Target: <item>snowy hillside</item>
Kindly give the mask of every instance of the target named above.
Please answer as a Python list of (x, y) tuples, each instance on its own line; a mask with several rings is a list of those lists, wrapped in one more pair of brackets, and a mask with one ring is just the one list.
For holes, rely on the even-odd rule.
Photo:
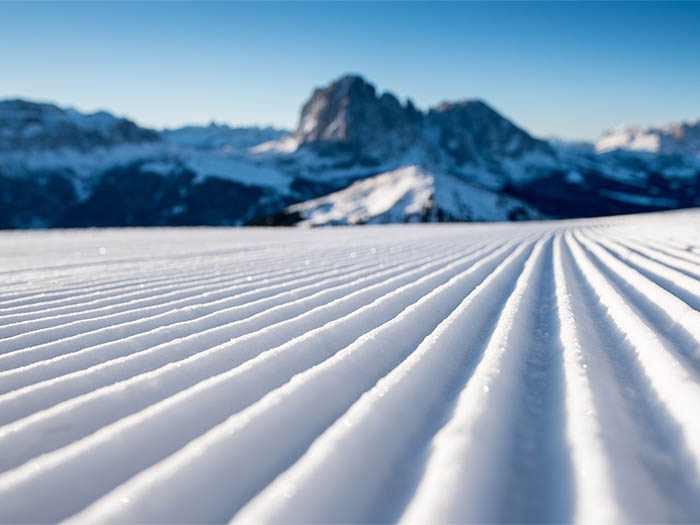
[(304, 229), (181, 229), (6, 232), (0, 235), (0, 523), (155, 523), (316, 523), (564, 522), (700, 522), (700, 211), (689, 211), (576, 221), (478, 225), (415, 225)]
[(381, 174), (355, 182), (347, 188), (323, 197), (291, 206), (286, 210), (289, 215), (297, 214), (301, 225), (362, 224), (417, 222), (446, 222), (458, 220), (483, 221), (502, 221), (541, 218), (539, 213), (521, 201), (474, 186), (454, 176), (430, 172), (419, 166), (408, 166), (394, 171)]

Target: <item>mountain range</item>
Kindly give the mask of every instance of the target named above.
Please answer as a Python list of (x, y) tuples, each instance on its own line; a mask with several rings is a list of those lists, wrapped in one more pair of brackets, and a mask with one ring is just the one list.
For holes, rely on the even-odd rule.
[(409, 100), (402, 102), (390, 93), (380, 93), (359, 75), (348, 75), (314, 91), (302, 108), (297, 129), (291, 132), (270, 128), (236, 128), (215, 124), (167, 130), (148, 129), (105, 112), (87, 114), (49, 104), (18, 100), (0, 101), (0, 228), (186, 225), (311, 225), (433, 221), (486, 221), (586, 217), (700, 206), (700, 123), (693, 121), (644, 129), (629, 125), (605, 132), (595, 144), (542, 140), (529, 134), (481, 100), (448, 101), (423, 112)]

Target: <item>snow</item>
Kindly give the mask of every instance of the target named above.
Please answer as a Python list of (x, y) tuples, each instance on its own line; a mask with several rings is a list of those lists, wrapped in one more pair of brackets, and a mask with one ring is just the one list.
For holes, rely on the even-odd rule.
[(282, 193), (288, 192), (293, 177), (271, 166), (266, 166), (254, 159), (224, 150), (216, 151), (183, 148), (167, 143), (156, 142), (139, 144), (124, 144), (107, 148), (101, 147), (85, 152), (70, 148), (36, 151), (20, 151), (0, 154), (0, 166), (18, 167), (7, 171), (21, 173), (45, 169), (56, 170), (70, 170), (77, 188), (83, 197), (89, 195), (88, 184), (109, 168), (121, 167), (136, 163), (141, 163), (140, 171), (147, 171), (164, 176), (177, 172), (184, 168), (189, 169), (195, 173), (200, 181), (210, 176), (226, 179), (243, 184), (275, 188)]
[(635, 126), (627, 126), (623, 125), (605, 133), (596, 143), (595, 147), (598, 152), (604, 152), (619, 149), (626, 149), (634, 151), (640, 151), (659, 152), (660, 148), (660, 137), (650, 130), (645, 130)]
[(433, 176), (424, 174), (416, 165), (401, 169), (356, 182), (347, 188), (333, 194), (290, 207), (289, 210), (303, 212), (309, 225), (338, 224), (356, 224), (370, 221), (387, 222), (398, 222), (405, 216), (420, 216), (422, 211), (429, 208), (432, 195)]
[(141, 164), (140, 171), (145, 172), (153, 173), (164, 176), (169, 175), (177, 171), (179, 166), (177, 162), (157, 161), (152, 161)]
[[(485, 224), (424, 224), (304, 229), (193, 228), (1, 232), (0, 242), (0, 522), (130, 523), (135, 522), (205, 523), (572, 522), (700, 522), (700, 216), (699, 210), (571, 221)], [(372, 203), (379, 215), (409, 194), (408, 206), (424, 204), (423, 191), (459, 191), (463, 182), (413, 167), (382, 175), (390, 181)], [(380, 191), (368, 184), (362, 198)]]
[(212, 176), (233, 181), (246, 185), (268, 186), (276, 189), (283, 193), (288, 192), (293, 177), (271, 167), (256, 164), (247, 160), (224, 154), (216, 154), (205, 152), (196, 152), (181, 153), (184, 165), (197, 174), (200, 180)]
[(254, 154), (273, 153), (293, 153), (298, 149), (299, 145), (298, 141), (291, 135), (289, 135), (277, 140), (268, 141), (258, 145), (254, 146), (249, 150)]
[(161, 136), (168, 142), (184, 148), (190, 148), (213, 151), (220, 150), (241, 152), (263, 143), (280, 139), (288, 134), (288, 132), (270, 127), (263, 128), (259, 127), (244, 127), (234, 128), (221, 124), (212, 123), (207, 126), (186, 126), (175, 129), (169, 129), (161, 131)]
[(628, 125), (619, 126), (604, 133), (595, 144), (595, 149), (599, 152), (605, 152), (620, 149), (658, 154), (680, 154), (692, 156), (700, 156), (700, 125), (697, 118), (681, 122), (644, 128), (638, 126)]
[(288, 212), (298, 212), (302, 217), (301, 226), (314, 226), (334, 224), (388, 223), (393, 222), (417, 222), (423, 220), (435, 205), (449, 216), (457, 218), (470, 218), (476, 221), (503, 221), (510, 220), (509, 213), (518, 207), (529, 208), (517, 200), (480, 188), (454, 176), (428, 170), (419, 166), (411, 165), (358, 181), (344, 189), (326, 196), (290, 206)]
[[(180, 173), (184, 168), (193, 171), (199, 181), (211, 176), (258, 187), (273, 188), (283, 194), (289, 193), (292, 176), (284, 173), (270, 162), (264, 167), (260, 160), (247, 152), (251, 147), (274, 140), (280, 140), (287, 136), (287, 132), (269, 127), (234, 128), (213, 123), (208, 126), (189, 126), (160, 132), (160, 139), (155, 131), (140, 129), (141, 134), (148, 134), (148, 140), (136, 140), (132, 142), (120, 142), (113, 138), (115, 126), (126, 122), (106, 112), (84, 114), (72, 108), (63, 109), (50, 104), (40, 104), (16, 100), (0, 101), (0, 133), (12, 139), (21, 136), (28, 141), (29, 146), (17, 147), (11, 139), (0, 154), (0, 169), (4, 175), (18, 178), (37, 176), (37, 172), (48, 171), (59, 173), (72, 183), (80, 200), (86, 200), (103, 174), (110, 169), (139, 165), (141, 170), (164, 176)], [(85, 132), (99, 132), (103, 139), (86, 148), (81, 140), (63, 140), (70, 137), (64, 129), (67, 124)], [(50, 147), (32, 147), (32, 140), (39, 135), (47, 135)]]

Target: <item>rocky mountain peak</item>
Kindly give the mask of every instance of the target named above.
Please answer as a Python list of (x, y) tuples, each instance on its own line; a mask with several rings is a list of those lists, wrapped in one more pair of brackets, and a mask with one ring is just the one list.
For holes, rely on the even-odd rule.
[(307, 147), (324, 156), (342, 155), (349, 161), (364, 164), (376, 164), (388, 156), (399, 153), (412, 145), (417, 139), (417, 124), (422, 117), (412, 104), (402, 105), (393, 94), (386, 92), (379, 95), (373, 85), (356, 75), (346, 75), (323, 88), (315, 89), (309, 101), (303, 106), (299, 123), (294, 137), (302, 147)]
[(554, 150), (545, 142), (534, 138), (481, 100), (465, 100), (456, 102), (444, 102), (429, 111), (427, 118), (427, 126), (433, 129), (439, 145), (454, 161), (458, 165), (469, 164), (487, 166), (493, 163), (492, 160), (517, 159), (529, 154), (537, 153), (547, 156), (555, 156)]
[(294, 136), (300, 147), (310, 149), (321, 156), (342, 158), (342, 164), (374, 165), (399, 159), (409, 151), (418, 152), (418, 156), (433, 162), (441, 158), (450, 165), (457, 167), (466, 166), (502, 171), (500, 166), (504, 160), (521, 158), (533, 153), (554, 157), (555, 153), (546, 142), (532, 138), (528, 133), (516, 126), (481, 100), (465, 100), (454, 102), (443, 102), (424, 115), (409, 99), (403, 104), (391, 93), (377, 93), (375, 87), (357, 75), (346, 75), (325, 87), (315, 89), (310, 99), (303, 107), (299, 124)]

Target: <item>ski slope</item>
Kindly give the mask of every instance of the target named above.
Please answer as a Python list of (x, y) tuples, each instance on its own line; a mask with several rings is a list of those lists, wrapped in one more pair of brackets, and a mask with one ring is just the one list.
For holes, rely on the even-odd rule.
[(416, 524), (454, 522), (699, 522), (700, 513), (700, 211), (691, 211), (564, 222), (341, 227), (320, 229), (169, 229), (0, 232), (0, 519), (1, 523), (160, 523), (395, 522)]

